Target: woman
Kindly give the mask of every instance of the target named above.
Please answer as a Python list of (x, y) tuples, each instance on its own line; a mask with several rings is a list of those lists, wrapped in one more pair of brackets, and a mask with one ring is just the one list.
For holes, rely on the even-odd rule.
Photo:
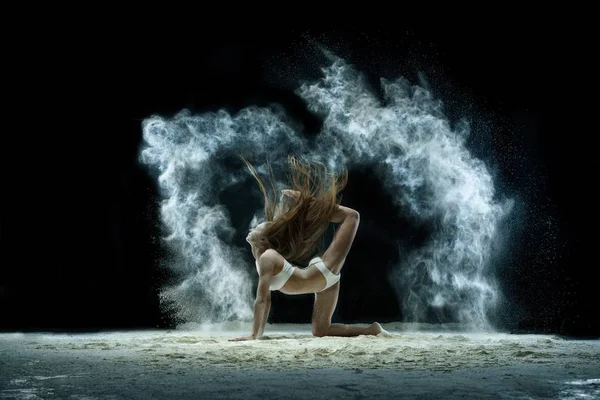
[[(340, 287), (340, 273), (352, 244), (359, 225), (359, 212), (339, 204), (338, 195), (347, 184), (347, 170), (338, 175), (331, 175), (321, 163), (303, 164), (292, 155), (288, 159), (290, 165), (292, 189), (282, 190), (283, 200), (280, 204), (276, 198), (269, 200), (264, 184), (250, 163), (243, 159), (257, 181), (264, 196), (266, 221), (251, 229), (246, 239), (250, 244), (259, 277), (256, 299), (254, 305), (254, 320), (251, 335), (230, 340), (238, 341), (259, 339), (263, 334), (271, 303), (271, 291), (278, 290), (288, 295), (316, 293), (312, 317), (312, 333), (316, 336), (343, 336), (376, 335), (384, 331), (377, 321), (369, 326), (363, 325), (332, 324), (331, 319), (336, 306)], [(327, 250), (319, 256), (312, 257), (319, 241), (331, 222), (340, 224)], [(302, 269), (294, 264), (308, 265)]]

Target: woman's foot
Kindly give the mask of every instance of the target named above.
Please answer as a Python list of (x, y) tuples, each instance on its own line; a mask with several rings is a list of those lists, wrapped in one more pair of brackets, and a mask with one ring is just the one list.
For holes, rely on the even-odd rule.
[(371, 334), (376, 335), (384, 331), (384, 330), (378, 322), (375, 322), (369, 327)]

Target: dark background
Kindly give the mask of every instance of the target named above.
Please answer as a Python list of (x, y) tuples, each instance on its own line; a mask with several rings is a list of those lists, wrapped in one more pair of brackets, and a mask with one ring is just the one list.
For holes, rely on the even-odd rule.
[[(510, 250), (496, 272), (506, 297), (495, 323), (501, 328), (516, 332), (548, 332), (578, 336), (598, 335), (600, 331), (594, 308), (597, 304), (593, 239), (596, 235), (596, 171), (594, 115), (588, 85), (593, 72), (586, 60), (586, 33), (526, 22), (498, 26), (488, 22), (460, 24), (437, 30), (402, 26), (369, 30), (363, 27), (284, 30), (255, 29), (185, 32), (132, 30), (122, 35), (94, 35), (79, 46), (70, 34), (68, 44), (58, 38), (41, 38), (29, 52), (27, 65), (13, 64), (18, 95), (14, 97), (18, 109), (4, 149), (5, 180), (1, 227), (3, 259), (0, 277), (0, 328), (4, 330), (80, 330), (170, 327), (174, 321), (159, 308), (158, 291), (171, 277), (161, 264), (166, 251), (161, 247), (156, 180), (138, 161), (142, 120), (153, 114), (171, 116), (186, 107), (195, 113), (223, 108), (233, 112), (250, 105), (280, 104), (312, 134), (318, 133), (320, 122), (293, 92), (302, 79), (318, 80), (320, 68), (327, 65), (315, 46), (321, 44), (365, 73), (376, 88), (379, 77), (392, 79), (403, 76), (416, 84), (424, 76), (433, 94), (445, 103), (445, 113), (453, 121), (465, 115), (474, 127), (468, 147), (492, 168), (500, 193), (519, 198), (527, 208), (509, 240)], [(366, 169), (350, 171), (350, 182), (344, 194), (345, 203), (361, 211), (361, 226), (344, 273), (343, 284), (334, 321), (354, 322), (393, 321), (403, 318), (401, 309), (385, 276), (396, 255), (391, 238), (418, 242), (421, 233), (406, 220), (393, 216), (396, 211), (380, 185)], [(270, 322), (310, 322), (313, 296), (284, 296), (275, 291)]]

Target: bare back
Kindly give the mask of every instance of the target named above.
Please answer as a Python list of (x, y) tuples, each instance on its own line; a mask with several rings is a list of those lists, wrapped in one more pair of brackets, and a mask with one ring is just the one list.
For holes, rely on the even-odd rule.
[[(340, 272), (351, 247), (359, 225), (359, 216), (357, 211), (346, 216), (339, 228), (335, 233), (331, 244), (321, 257), (321, 259), (325, 265), (333, 274), (338, 275)], [(303, 294), (320, 292), (326, 286), (326, 279), (314, 264), (303, 267), (294, 265), (294, 270), (292, 275), (280, 290), (284, 294)], [(281, 272), (285, 261), (284, 257), (277, 253), (278, 259), (273, 271), (273, 277)]]

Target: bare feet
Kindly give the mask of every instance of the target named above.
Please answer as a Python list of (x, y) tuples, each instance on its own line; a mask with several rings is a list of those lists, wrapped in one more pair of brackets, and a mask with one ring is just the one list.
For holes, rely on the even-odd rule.
[(369, 327), (371, 334), (376, 335), (384, 331), (384, 330), (378, 322), (375, 322)]

